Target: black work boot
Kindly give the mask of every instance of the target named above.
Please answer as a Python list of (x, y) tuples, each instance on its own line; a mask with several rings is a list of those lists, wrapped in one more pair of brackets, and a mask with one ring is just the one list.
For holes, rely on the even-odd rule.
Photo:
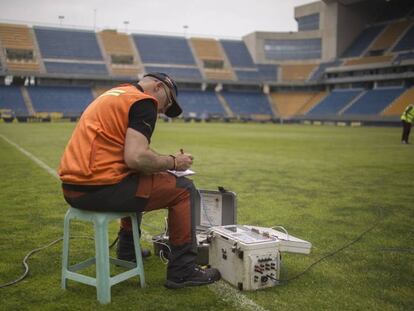
[(188, 276), (179, 278), (168, 278), (164, 286), (170, 289), (176, 289), (193, 286), (198, 286), (205, 285), (213, 283), (217, 281), (221, 278), (220, 272), (216, 268), (211, 268), (203, 269), (195, 265), (192, 271)]
[[(123, 229), (121, 229), (118, 234), (118, 240), (117, 244), (116, 249), (117, 258), (121, 260), (133, 262), (136, 262), (134, 246), (133, 240), (133, 236), (131, 231), (127, 231)], [(142, 258), (146, 258), (150, 256), (151, 256), (151, 251), (148, 249), (141, 248), (141, 252)]]
[(206, 269), (202, 269), (194, 263), (197, 256), (197, 247), (192, 243), (179, 246), (171, 246), (171, 252), (168, 264), (167, 273), (167, 280), (164, 286), (170, 289), (175, 289), (192, 286), (198, 286), (210, 284), (220, 279), (220, 274), (218, 270), (213, 268)]

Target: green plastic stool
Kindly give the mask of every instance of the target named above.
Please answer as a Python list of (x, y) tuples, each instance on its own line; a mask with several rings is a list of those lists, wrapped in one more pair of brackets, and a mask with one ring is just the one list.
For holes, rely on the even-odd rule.
[[(124, 212), (114, 213), (116, 212), (94, 212), (77, 209), (70, 207), (67, 212), (64, 219), (63, 253), (62, 262), (62, 273), (61, 288), (66, 289), (68, 279), (96, 287), (98, 301), (103, 304), (110, 303), (111, 299), (111, 286), (138, 275), (140, 279), (141, 288), (145, 286), (145, 279), (139, 239), (138, 225), (137, 220), (136, 213)], [(116, 259), (109, 256), (108, 233), (108, 222), (115, 219), (123, 218), (124, 217), (130, 217), (132, 221), (132, 225), (136, 258), (136, 263)], [(95, 233), (95, 256), (79, 263), (69, 266), (69, 251), (70, 229), (70, 222), (73, 218), (94, 223)], [(74, 272), (85, 268), (96, 263), (96, 278)], [(129, 268), (129, 270), (112, 277), (110, 275), (110, 263), (127, 268)]]

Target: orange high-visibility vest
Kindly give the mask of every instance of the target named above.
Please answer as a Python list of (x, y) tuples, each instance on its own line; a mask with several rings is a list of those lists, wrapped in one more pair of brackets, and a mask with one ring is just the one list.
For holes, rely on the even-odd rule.
[(140, 91), (134, 85), (121, 85), (121, 86), (111, 89), (104, 93), (93, 101), (87, 108), (82, 115), (66, 147), (60, 163), (58, 173), (62, 182), (71, 184), (92, 185), (105, 185), (118, 183), (120, 181), (132, 172), (127, 166), (124, 160), (124, 146), (126, 133), (129, 121), (129, 111), (131, 106), (136, 102), (145, 99), (151, 99), (157, 108), (158, 103), (155, 98)]

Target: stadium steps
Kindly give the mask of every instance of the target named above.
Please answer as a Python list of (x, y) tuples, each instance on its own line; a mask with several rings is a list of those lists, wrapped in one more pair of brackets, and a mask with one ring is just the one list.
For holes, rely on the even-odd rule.
[(414, 103), (414, 87), (412, 87), (406, 91), (400, 96), (397, 98), (384, 109), (381, 113), (382, 116), (400, 116), (405, 109), (408, 104), (413, 103)]
[(0, 41), (0, 63), (3, 70), (7, 69), (6, 68), (6, 57), (5, 52), (4, 54), (5, 49), (2, 45), (1, 39)]
[(198, 68), (201, 75), (203, 79), (205, 79), (207, 78), (204, 70), (202, 58), (198, 55), (198, 51), (197, 48), (194, 43), (193, 38), (192, 38), (188, 40), (188, 41), (191, 52), (193, 54), (195, 61), (196, 65)]
[(28, 114), (32, 116), (36, 114), (36, 112), (33, 105), (32, 101), (29, 95), (28, 91), (26, 87), (22, 87), (20, 88), (23, 99), (28, 112)]
[(235, 116), (233, 112), (227, 102), (224, 97), (220, 92), (216, 92), (217, 97), (222, 105), (228, 117), (234, 118), (233, 117)]
[(131, 35), (128, 35), (128, 39), (130, 43), (134, 57), (136, 57), (136, 59), (138, 67), (138, 78), (140, 79), (144, 74), (144, 67), (141, 56), (138, 49), (137, 48)]
[(272, 111), (274, 117), (280, 117), (280, 113), (278, 108), (276, 104), (274, 103), (270, 94), (267, 94), (266, 96), (269, 103), (270, 103), (270, 107)]
[(338, 115), (341, 115), (348, 109), (363, 96), (365, 95), (367, 91), (365, 90), (361, 92), (356, 96), (344, 107), (339, 111), (338, 110)]
[(33, 40), (33, 47), (35, 54), (35, 58), (37, 61), (39, 65), (39, 69), (41, 73), (46, 73), (46, 69), (44, 64), (42, 54), (41, 56), (40, 50), (35, 33), (33, 28), (30, 28), (30, 32), (32, 36)]
[(323, 92), (319, 92), (315, 94), (302, 106), (300, 110), (298, 110), (297, 115), (306, 115), (311, 109), (322, 101), (328, 94), (328, 92), (324, 91)]
[(108, 73), (113, 73), (111, 69), (111, 63), (110, 56), (106, 51), (104, 44), (100, 35), (97, 35), (99, 34), (95, 32), (95, 35), (98, 46), (102, 55), (102, 57)]

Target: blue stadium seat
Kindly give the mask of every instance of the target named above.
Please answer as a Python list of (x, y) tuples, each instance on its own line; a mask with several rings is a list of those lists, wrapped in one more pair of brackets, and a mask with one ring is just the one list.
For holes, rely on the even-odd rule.
[(259, 71), (257, 70), (244, 70), (240, 69), (238, 70), (234, 70), (237, 76), (238, 81), (242, 81), (259, 82), (263, 81), (262, 77)]
[(167, 67), (149, 66), (145, 66), (145, 70), (147, 73), (152, 72), (163, 72), (169, 75), (174, 79), (181, 80), (179, 79), (188, 80), (202, 80), (202, 77), (198, 68), (194, 67), (195, 68), (183, 68)]
[(225, 112), (219, 100), (216, 95), (214, 91), (192, 91), (187, 90), (179, 92), (179, 99), (183, 109), (183, 113), (184, 117), (188, 117), (190, 113), (196, 113), (197, 117), (201, 117), (203, 115), (217, 115), (224, 116)]
[(263, 80), (264, 81), (275, 81), (277, 80), (278, 70), (278, 66), (276, 65), (260, 64), (258, 64), (256, 65), (260, 73)]
[(41, 27), (34, 27), (34, 31), (38, 42), (42, 57), (45, 58), (68, 59), (83, 60), (95, 60), (104, 61), (98, 44), (95, 33), (91, 31), (61, 29)]
[(87, 87), (53, 87), (39, 86), (37, 87), (29, 87), (28, 90), (29, 94), (36, 112), (62, 112), (66, 116), (79, 116), (93, 99), (93, 97), (91, 89)]
[(329, 62), (321, 63), (318, 67), (311, 75), (309, 79), (311, 81), (316, 81), (322, 79), (326, 69), (330, 67), (336, 67), (342, 64), (342, 61), (340, 60), (336, 60)]
[(141, 59), (144, 64), (171, 64), (192, 65), (196, 65), (194, 57), (192, 53), (188, 42), (185, 38), (181, 37), (154, 35), (133, 34), (133, 40), (140, 54)]
[(363, 91), (359, 89), (357, 90), (352, 89), (350, 90), (334, 90), (318, 104), (309, 111), (307, 115), (313, 116), (334, 115), (338, 113), (341, 110), (349, 103), (358, 95)]
[(343, 57), (356, 57), (361, 56), (361, 55), (368, 47), (383, 29), (384, 29), (385, 25), (376, 25), (378, 26), (374, 26), (367, 28), (361, 32), (359, 36), (354, 40), (351, 46), (347, 49), (343, 55)]
[(20, 87), (14, 86), (0, 86), (0, 109), (10, 109), (14, 112), (16, 116), (28, 116), (28, 112), (21, 92)]
[(414, 24), (407, 32), (404, 36), (397, 44), (393, 50), (394, 51), (399, 51), (410, 50), (414, 49)]
[(398, 88), (386, 88), (369, 90), (362, 96), (350, 107), (344, 112), (344, 115), (377, 115), (382, 111), (398, 97), (407, 89), (400, 87)]
[(233, 67), (250, 68), (254, 68), (256, 67), (250, 54), (244, 42), (240, 40), (220, 40), (221, 43), (231, 64)]
[(272, 112), (270, 104), (267, 98), (264, 94), (256, 92), (246, 91), (223, 91), (222, 94), (228, 104), (233, 112), (237, 115), (241, 115), (262, 114), (272, 115)]
[(99, 64), (77, 63), (69, 63), (54, 61), (45, 61), (44, 63), (47, 72), (50, 73), (73, 74), (78, 74), (83, 75), (81, 74), (92, 75), (109, 75), (105, 64)]

